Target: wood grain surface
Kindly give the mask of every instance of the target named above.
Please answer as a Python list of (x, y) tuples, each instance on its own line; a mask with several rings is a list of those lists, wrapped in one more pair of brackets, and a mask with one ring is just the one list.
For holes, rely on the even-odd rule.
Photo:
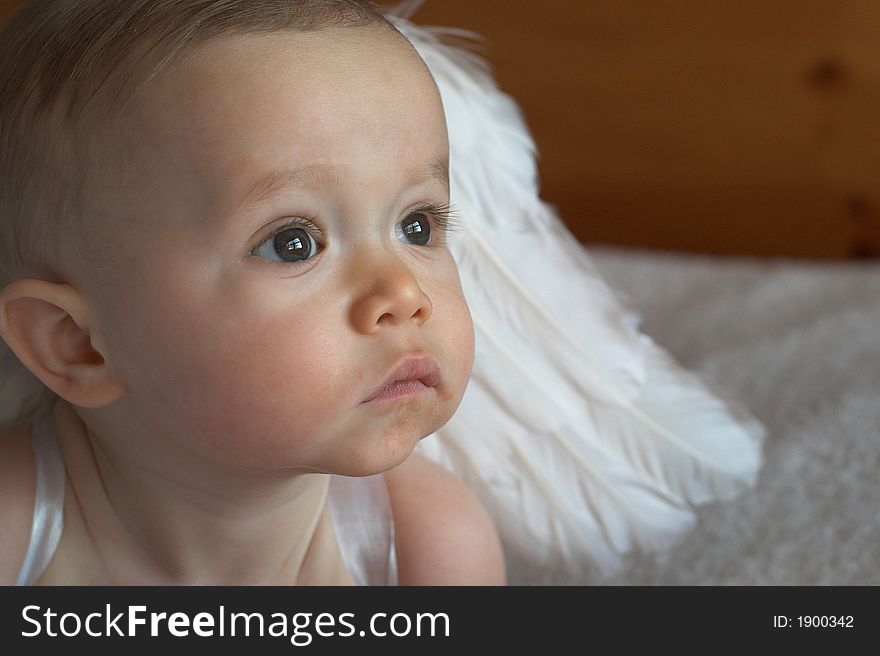
[(880, 257), (880, 187), (875, 183), (880, 163), (880, 4), (863, 0), (842, 2), (742, 0), (736, 3), (671, 1), (559, 2), (441, 0), (427, 3), (414, 17), (417, 23), (465, 26), (487, 36), (489, 56), (502, 86), (521, 103), (540, 147), (543, 191), (582, 241), (723, 254), (779, 255), (809, 258)]

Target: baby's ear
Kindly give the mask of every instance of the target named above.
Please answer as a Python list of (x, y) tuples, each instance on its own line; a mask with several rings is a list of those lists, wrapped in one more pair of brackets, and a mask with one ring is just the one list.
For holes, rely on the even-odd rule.
[(102, 352), (104, 348), (99, 334), (94, 330), (87, 304), (79, 292), (69, 285), (32, 279), (14, 281), (0, 293), (0, 335), (28, 369), (57, 395), (77, 406), (92, 408), (103, 407), (125, 394), (125, 388), (109, 367)]

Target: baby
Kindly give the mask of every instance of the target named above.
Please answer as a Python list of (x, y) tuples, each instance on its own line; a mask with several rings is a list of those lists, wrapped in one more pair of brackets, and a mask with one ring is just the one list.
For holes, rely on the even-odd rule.
[(409, 43), (366, 0), (34, 0), (13, 16), (0, 35), (0, 337), (47, 390), (53, 402), (5, 430), (0, 445), (0, 584), (502, 584), (505, 570), (496, 531), (476, 497), (457, 479), (412, 451), (419, 440), (445, 424), (461, 402), (473, 364), (474, 330), (444, 233), (450, 229), (447, 132), (440, 97), (429, 71)]

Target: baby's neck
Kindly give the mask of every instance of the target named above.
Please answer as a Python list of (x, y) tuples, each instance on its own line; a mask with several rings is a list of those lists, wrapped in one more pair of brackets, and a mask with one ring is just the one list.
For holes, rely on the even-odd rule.
[(222, 585), (295, 584), (300, 577), (303, 562), (326, 504), (328, 476), (321, 474), (283, 474), (256, 478), (249, 473), (226, 472), (222, 479), (202, 476), (197, 480), (126, 459), (105, 449), (87, 429), (69, 403), (59, 402), (55, 415), (60, 447), (66, 464), (77, 515), (81, 518), (81, 536), (91, 545), (108, 584), (207, 584)]

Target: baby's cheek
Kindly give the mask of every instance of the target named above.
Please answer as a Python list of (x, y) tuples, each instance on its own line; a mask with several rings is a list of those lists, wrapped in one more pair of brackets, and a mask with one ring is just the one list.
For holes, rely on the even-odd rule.
[(323, 382), (314, 377), (315, 357), (308, 341), (288, 321), (281, 325), (251, 321), (240, 327), (218, 320), (212, 324), (198, 323), (193, 316), (193, 322), (164, 323), (142, 333), (140, 366), (131, 372), (132, 392), (147, 420), (189, 442), (191, 448), (222, 461), (268, 466), (290, 464), (299, 449), (305, 448), (330, 411), (320, 400)]
[(203, 362), (205, 409), (197, 419), (207, 434), (220, 430), (232, 443), (245, 444), (251, 449), (262, 448), (271, 449), (273, 444), (286, 448), (308, 442), (335, 413), (328, 400), (334, 397), (327, 388), (326, 376), (320, 375), (324, 369), (320, 354), (316, 355), (315, 345), (289, 332), (253, 330), (229, 349), (223, 359), (212, 359), (209, 353)]
[(425, 434), (436, 431), (450, 419), (457, 409), (465, 392), (472, 367), (474, 351), (473, 327), (470, 313), (462, 295), (456, 278), (437, 286), (429, 292), (433, 308), (431, 320), (423, 325), (423, 329), (428, 330), (429, 342), (436, 345), (436, 352), (442, 359), (443, 383), (438, 390), (438, 404), (431, 416), (429, 429)]
[(462, 362), (466, 363), (467, 376), (469, 376), (472, 368), (474, 358), (475, 346), (475, 339), (473, 321), (468, 306), (462, 296), (461, 301), (457, 338), (460, 344)]
[(473, 319), (457, 278), (453, 281), (450, 281), (440, 296), (442, 303), (439, 308), (440, 312), (438, 319), (443, 324), (447, 348), (459, 377), (465, 381), (469, 378), (473, 363), (475, 343)]

